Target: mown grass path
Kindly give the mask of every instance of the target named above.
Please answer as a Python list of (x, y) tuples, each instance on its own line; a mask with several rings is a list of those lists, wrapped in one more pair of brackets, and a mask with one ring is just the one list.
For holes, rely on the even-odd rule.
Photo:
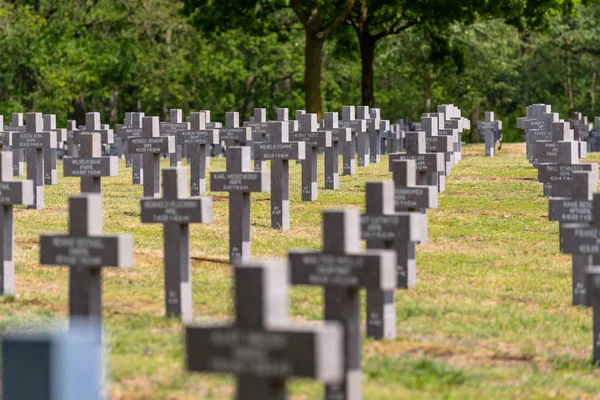
[[(440, 195), (440, 208), (429, 212), (429, 244), (417, 247), (418, 287), (412, 291), (402, 291), (397, 294), (398, 339), (384, 342), (364, 341), (364, 399), (495, 399), (600, 398), (600, 372), (591, 368), (591, 310), (571, 306), (570, 256), (558, 254), (558, 225), (547, 220), (547, 199), (543, 198), (537, 174), (524, 159), (524, 144), (505, 144), (495, 158), (483, 158), (483, 145), (466, 146), (463, 159), (447, 180), (447, 191)], [(105, 232), (133, 233), (135, 246), (134, 269), (104, 273), (104, 312), (110, 384), (106, 390), (112, 399), (223, 399), (231, 396), (233, 385), (229, 377), (191, 375), (184, 372), (182, 326), (178, 321), (163, 319), (162, 226), (139, 223), (139, 200), (142, 195), (142, 186), (130, 186), (131, 172), (121, 165), (121, 176), (103, 181)], [(38, 235), (43, 232), (64, 232), (67, 227), (67, 196), (78, 192), (78, 179), (63, 178), (59, 170), (59, 185), (46, 188), (46, 209), (39, 211), (15, 209), (17, 296), (0, 300), (0, 327), (4, 330), (67, 316), (67, 268), (38, 266)], [(300, 167), (291, 162), (291, 231), (282, 233), (270, 229), (268, 194), (252, 195), (252, 250), (254, 256), (283, 258), (291, 248), (320, 248), (320, 210), (336, 207), (364, 208), (364, 182), (392, 178), (387, 171), (387, 157), (380, 164), (360, 169), (356, 176), (339, 178), (341, 190), (333, 192), (321, 190), (318, 202), (300, 203)], [(230, 267), (218, 261), (227, 261), (227, 196), (221, 193), (210, 194), (214, 201), (214, 223), (190, 226), (195, 320), (226, 320), (231, 316)], [(320, 289), (293, 288), (290, 314), (297, 320), (322, 318), (322, 302)], [(294, 380), (290, 389), (293, 399), (322, 399), (321, 384)], [(212, 160), (212, 171), (224, 170), (224, 160)], [(600, 157), (592, 154), (586, 162), (596, 162)]]

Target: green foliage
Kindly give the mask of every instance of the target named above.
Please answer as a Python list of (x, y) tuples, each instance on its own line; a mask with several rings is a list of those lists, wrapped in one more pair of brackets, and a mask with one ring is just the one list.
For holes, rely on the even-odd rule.
[[(251, 115), (253, 107), (268, 107), (271, 117), (275, 107), (304, 108), (304, 32), (298, 18), (283, 0), (216, 2), (154, 0), (141, 2), (137, 0), (83, 2), (76, 0), (0, 1), (0, 53), (4, 57), (0, 66), (0, 114), (35, 110), (56, 113), (60, 124), (69, 119), (83, 120), (85, 111), (101, 111), (103, 120), (113, 123), (122, 120), (124, 112), (139, 110), (151, 115), (168, 116), (168, 108), (182, 108), (187, 112), (203, 108), (212, 109), (214, 120), (222, 120), (226, 111), (239, 111), (243, 119)], [(434, 11), (455, 18), (454, 12), (464, 12), (462, 23), (421, 22), (398, 35), (390, 35), (381, 40), (374, 60), (376, 105), (382, 108), (383, 116), (392, 120), (407, 116), (416, 121), (428, 106), (449, 102), (456, 104), (475, 121), (478, 111), (493, 110), (504, 120), (505, 140), (520, 140), (521, 132), (514, 127), (515, 118), (524, 115), (524, 106), (537, 102), (550, 103), (565, 119), (574, 109), (592, 117), (598, 112), (596, 97), (598, 76), (597, 59), (600, 54), (600, 5), (576, 5), (570, 1), (540, 1), (538, 9), (532, 8), (533, 2), (511, 2), (520, 12), (498, 9), (503, 2), (485, 2), (486, 12), (507, 15), (507, 19), (483, 19), (484, 14), (471, 15), (472, 10), (457, 10), (448, 2), (423, 1), (411, 2), (369, 1), (369, 11), (373, 16), (373, 34), (386, 27), (383, 18), (420, 18)], [(358, 42), (353, 27), (345, 24), (336, 31), (335, 40), (325, 42), (322, 85), (323, 104), (326, 111), (339, 110), (342, 105), (361, 103), (361, 63)], [(300, 2), (306, 9), (320, 5), (326, 24), (342, 2)], [(199, 31), (189, 24), (190, 19), (207, 24)], [(197, 6), (195, 14), (187, 15), (193, 5)], [(526, 30), (531, 26), (546, 30)]]

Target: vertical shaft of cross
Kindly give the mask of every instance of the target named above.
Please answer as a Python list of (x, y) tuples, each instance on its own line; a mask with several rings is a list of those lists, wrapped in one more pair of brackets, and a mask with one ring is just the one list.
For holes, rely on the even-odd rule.
[[(387, 290), (367, 289), (366, 298), (366, 321), (367, 337), (372, 337), (376, 339), (387, 338), (394, 338), (396, 333), (395, 290)], [(366, 216), (376, 216), (391, 215), (395, 212), (394, 207), (394, 185), (393, 181), (382, 181), (380, 182), (368, 182), (366, 185)], [(395, 249), (401, 242), (397, 241), (379, 239), (366, 239), (366, 249)]]
[[(209, 155), (210, 144), (191, 144), (186, 147), (188, 154), (190, 165), (190, 188), (192, 196), (198, 196), (206, 193), (206, 179), (207, 159)], [(190, 116), (190, 127), (191, 131), (198, 131), (206, 129), (206, 114), (202, 112), (193, 112)]]
[[(102, 316), (102, 295), (101, 266), (90, 267), (74, 265), (69, 268), (69, 313), (71, 317), (90, 317), (100, 321)], [(69, 200), (69, 235), (76, 237), (84, 237), (102, 234), (102, 199), (100, 195), (72, 197)]]
[[(80, 152), (81, 158), (96, 158), (101, 157), (101, 139), (100, 134), (96, 133), (84, 134), (80, 136)], [(81, 193), (101, 193), (101, 176), (82, 176), (80, 182), (80, 187)]]
[[(243, 260), (249, 259), (251, 253), (250, 240), (250, 193), (245, 191), (229, 192), (229, 216), (230, 238), (230, 259), (240, 258)], [(250, 156), (250, 149), (247, 147), (231, 147), (227, 152), (226, 170), (228, 173), (249, 172)]]
[[(189, 250), (189, 224), (165, 223), (163, 230), (163, 242), (165, 266), (165, 288), (166, 294), (165, 299), (167, 316), (181, 316), (183, 322), (189, 322), (192, 318), (192, 289)], [(163, 197), (167, 200), (174, 200), (187, 198), (187, 177), (186, 170), (170, 168), (163, 170)]]
[[(338, 398), (352, 399), (356, 390), (360, 391), (361, 381), (361, 366), (360, 351), (355, 351), (360, 348), (360, 305), (359, 291), (357, 287), (331, 286), (326, 286), (324, 290), (325, 294), (324, 307), (324, 319), (338, 321), (344, 326), (344, 351), (346, 355), (345, 364), (346, 378), (342, 385), (326, 385), (326, 399), (331, 400)], [(322, 225), (323, 253), (342, 255), (358, 250), (360, 246), (360, 225), (358, 213), (340, 212), (324, 212)], [(327, 233), (333, 230), (342, 233), (334, 236)]]
[[(34, 204), (28, 208), (40, 209), (44, 207), (44, 176), (43, 149), (39, 148), (26, 148), (27, 179), (34, 181)], [(26, 118), (26, 132), (40, 132), (43, 128), (43, 115), (40, 113), (27, 113)]]

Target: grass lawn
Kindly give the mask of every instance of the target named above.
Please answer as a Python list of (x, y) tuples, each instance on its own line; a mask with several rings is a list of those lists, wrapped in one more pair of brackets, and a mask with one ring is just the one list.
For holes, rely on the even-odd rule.
[[(600, 391), (600, 373), (591, 367), (592, 318), (590, 309), (571, 306), (571, 257), (559, 254), (558, 225), (547, 220), (548, 200), (542, 197), (542, 187), (524, 155), (524, 144), (504, 144), (495, 158), (483, 158), (483, 145), (465, 146), (462, 160), (447, 180), (447, 191), (440, 195), (439, 209), (429, 211), (429, 243), (417, 247), (417, 289), (397, 292), (397, 340), (363, 343), (364, 399), (497, 399), (598, 398)], [(234, 392), (231, 377), (189, 374), (184, 371), (182, 324), (176, 320), (165, 320), (163, 311), (162, 225), (143, 225), (138, 221), (142, 186), (131, 186), (131, 171), (121, 164), (121, 177), (103, 179), (105, 232), (133, 233), (135, 246), (133, 269), (105, 271), (103, 293), (109, 383), (107, 389), (110, 399), (226, 399)], [(38, 211), (15, 208), (15, 251), (17, 290), (16, 297), (0, 299), (0, 329), (7, 330), (67, 316), (67, 268), (38, 266), (38, 235), (43, 232), (64, 232), (67, 228), (67, 196), (78, 193), (79, 179), (63, 177), (59, 169), (59, 185), (46, 187), (46, 209)], [(254, 256), (284, 258), (290, 249), (321, 247), (320, 214), (322, 209), (340, 207), (364, 208), (364, 182), (391, 178), (386, 156), (380, 164), (358, 169), (357, 176), (340, 177), (340, 191), (320, 191), (319, 201), (307, 203), (300, 202), (300, 167), (291, 162), (291, 232), (271, 231), (269, 194), (252, 194), (252, 251)], [(227, 320), (233, 314), (228, 260), (227, 193), (208, 193), (214, 200), (213, 224), (190, 226), (193, 266), (193, 296), (195, 320)], [(293, 288), (290, 313), (295, 320), (322, 318), (322, 292), (315, 288)], [(308, 381), (293, 381), (290, 386), (291, 399), (322, 399), (322, 385)], [(212, 160), (211, 171), (225, 170), (224, 159)], [(587, 161), (598, 162), (600, 155), (592, 154)]]

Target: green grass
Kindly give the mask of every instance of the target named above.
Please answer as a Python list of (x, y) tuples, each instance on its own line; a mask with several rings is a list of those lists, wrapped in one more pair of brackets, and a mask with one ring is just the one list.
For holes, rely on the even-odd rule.
[[(447, 180), (447, 191), (440, 195), (439, 209), (429, 211), (429, 244), (417, 247), (417, 289), (397, 292), (397, 340), (378, 342), (367, 340), (363, 343), (364, 399), (501, 399), (594, 398), (600, 391), (600, 373), (591, 367), (591, 310), (571, 306), (571, 258), (558, 252), (558, 225), (547, 220), (547, 205), (535, 172), (524, 159), (524, 144), (505, 144), (494, 159), (482, 157), (483, 145), (466, 146), (463, 159)], [(107, 390), (112, 399), (224, 399), (233, 394), (232, 378), (185, 373), (181, 323), (163, 318), (162, 226), (139, 223), (139, 201), (143, 188), (131, 185), (131, 172), (122, 166), (120, 178), (103, 179), (105, 232), (133, 233), (135, 246), (133, 269), (104, 272), (104, 314), (110, 383)], [(65, 232), (67, 225), (67, 197), (79, 191), (78, 179), (61, 177), (58, 185), (46, 188), (46, 209), (37, 211), (15, 208), (17, 295), (0, 300), (0, 329), (12, 329), (67, 316), (67, 272), (65, 267), (40, 267), (38, 261), (38, 235), (43, 232)], [(340, 178), (341, 191), (320, 191), (319, 200), (313, 203), (300, 202), (300, 167), (291, 162), (291, 232), (281, 232), (270, 230), (268, 194), (252, 195), (252, 250), (254, 256), (283, 258), (290, 249), (320, 247), (320, 211), (335, 207), (363, 208), (365, 181), (390, 179), (385, 156), (380, 164), (358, 169), (358, 175)], [(212, 261), (193, 261), (193, 295), (195, 320), (201, 321), (231, 318), (230, 266)], [(191, 226), (191, 255), (199, 260), (228, 260), (227, 198), (225, 193), (209, 193), (214, 199), (214, 223)], [(290, 313), (295, 320), (322, 318), (321, 290), (313, 288), (293, 288)], [(292, 381), (289, 388), (293, 399), (322, 399), (322, 385), (308, 381)], [(223, 159), (212, 161), (212, 171), (224, 170)], [(588, 162), (600, 161), (600, 155), (591, 155)]]

